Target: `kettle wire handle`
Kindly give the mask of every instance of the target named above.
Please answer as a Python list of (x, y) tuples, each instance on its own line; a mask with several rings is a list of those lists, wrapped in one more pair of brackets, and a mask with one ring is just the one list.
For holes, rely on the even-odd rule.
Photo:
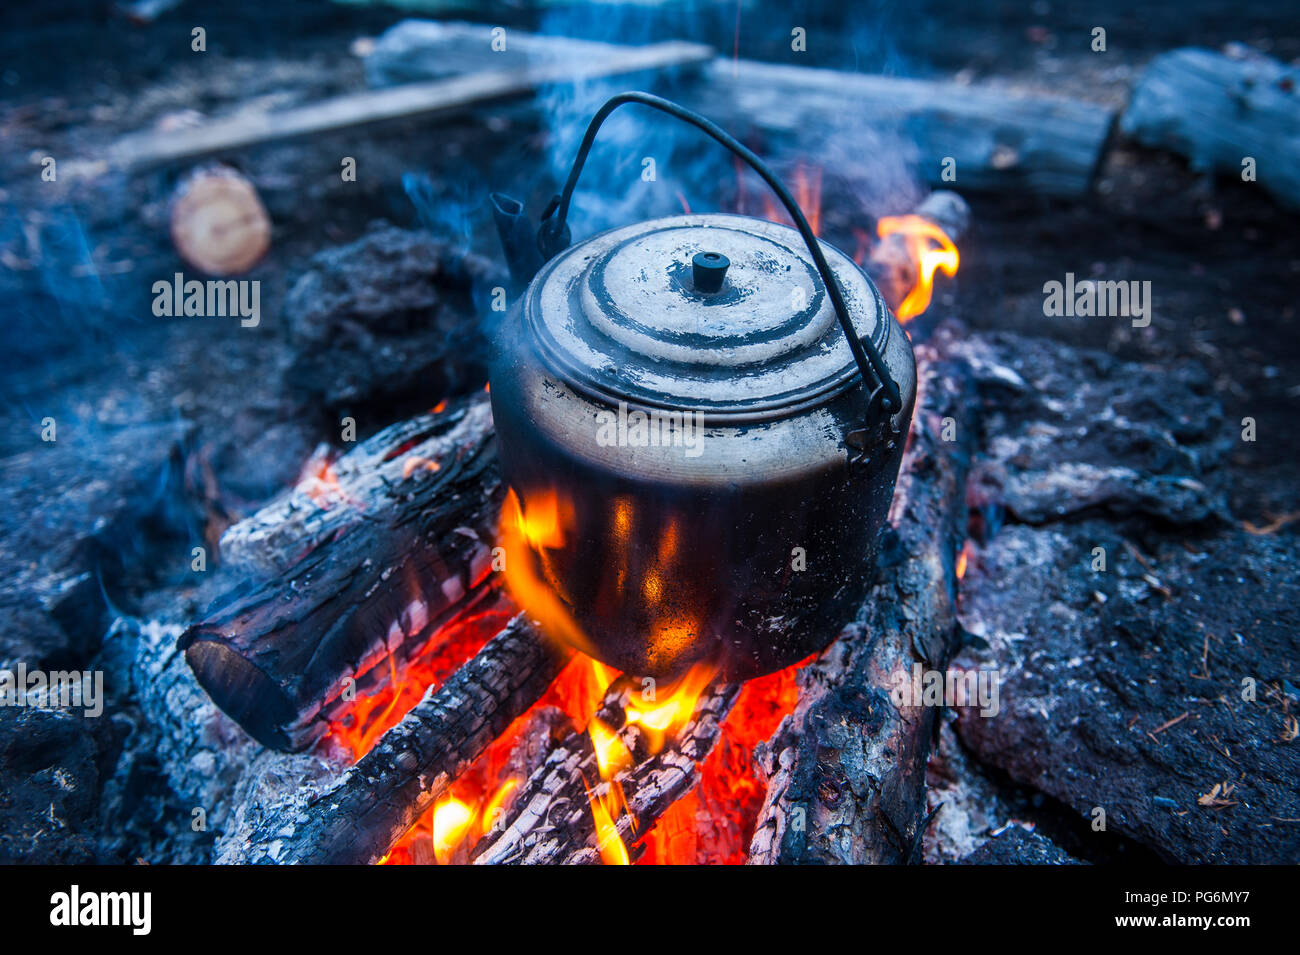
[(614, 110), (627, 103), (638, 103), (658, 110), (695, 126), (745, 161), (769, 186), (783, 205), (804, 240), (826, 289), (855, 361), (865, 381), (875, 381), (869, 400), (869, 418), (878, 412), (885, 418), (901, 409), (900, 391), (870, 339), (859, 338), (852, 324), (842, 291), (802, 210), (786, 188), (757, 155), (720, 127), (701, 115), (667, 99), (643, 91), (627, 91), (611, 97), (592, 117), (577, 152), (562, 191), (548, 206), (538, 231), (538, 243), (543, 259), (548, 260), (570, 244), (571, 235), (566, 222), (574, 190), (599, 128)]

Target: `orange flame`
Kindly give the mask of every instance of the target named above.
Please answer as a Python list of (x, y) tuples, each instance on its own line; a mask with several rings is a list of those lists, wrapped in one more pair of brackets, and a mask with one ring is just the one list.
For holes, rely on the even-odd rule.
[(565, 545), (567, 529), (572, 521), (572, 510), (567, 501), (554, 491), (533, 493), (524, 504), (511, 488), (503, 504), (499, 528), (499, 542), (503, 550), (504, 567), (503, 576), (509, 593), (520, 607), (540, 623), (543, 632), (581, 650), (589, 651), (590, 643), (558, 595), (553, 580), (543, 580), (540, 572), (545, 570), (545, 551), (557, 549)]
[(812, 173), (803, 162), (796, 165), (793, 178), (794, 184), (794, 196), (801, 210), (803, 210), (814, 235), (820, 235), (820, 226), (822, 171), (820, 167), (812, 167)]
[(520, 784), (520, 780), (511, 776), (501, 784), (483, 807), (480, 831), (480, 836), (486, 833), (495, 823), (499, 815), (504, 812), (506, 805), (508, 801)]
[(434, 806), (432, 821), (432, 838), (435, 857), (438, 863), (444, 865), (449, 863), (452, 856), (473, 824), (476, 814), (474, 807), (452, 796), (446, 796)]
[(663, 699), (658, 699), (658, 691), (645, 700), (648, 690), (642, 693), (642, 705), (629, 705), (626, 711), (627, 723), (639, 725), (645, 732), (648, 748), (652, 754), (660, 751), (667, 740), (686, 726), (694, 712), (698, 699), (716, 674), (716, 667), (704, 664), (694, 664), (686, 674), (668, 688)]
[(309, 497), (320, 509), (326, 510), (338, 503), (346, 503), (350, 500), (341, 486), (334, 466), (335, 454), (324, 445), (315, 450), (304, 466), (295, 489)]
[(970, 547), (970, 543), (968, 540), (963, 546), (956, 559), (955, 568), (955, 575), (958, 580), (964, 578), (967, 570)]
[[(793, 187), (793, 197), (803, 212), (815, 236), (821, 234), (822, 181), (824, 175), (820, 167), (800, 162), (795, 165), (790, 177)], [(769, 221), (792, 224), (786, 209), (776, 201), (771, 192), (766, 190), (761, 195), (762, 209), (761, 217)], [(735, 171), (737, 186), (735, 207), (737, 212), (746, 213), (749, 202), (746, 186), (746, 170), (738, 156), (735, 161)]]
[(611, 729), (600, 719), (592, 719), (588, 728), (595, 752), (599, 771), (602, 779), (609, 782), (615, 774), (632, 766), (633, 760), (631, 752), (616, 732)]
[(888, 216), (880, 218), (877, 223), (877, 233), (881, 240), (898, 233), (905, 242), (908, 255), (916, 269), (916, 282), (896, 310), (897, 319), (904, 322), (924, 312), (931, 303), (934, 273), (938, 268), (951, 278), (958, 271), (959, 255), (954, 243), (938, 225), (921, 216), (910, 214), (899, 216)]
[(807, 660), (777, 672), (745, 683), (708, 758), (699, 765), (699, 781), (694, 789), (670, 807), (640, 839), (646, 849), (637, 864), (744, 864), (753, 829), (765, 797), (765, 777), (754, 756), (755, 748), (773, 735), (783, 719), (793, 712), (798, 699), (797, 673)]
[(607, 865), (630, 865), (630, 855), (614, 821), (620, 807), (611, 808), (609, 802), (623, 803), (622, 792), (616, 783), (611, 783), (607, 794), (603, 797), (596, 794), (588, 787), (587, 791), (596, 831), (597, 847), (603, 863)]

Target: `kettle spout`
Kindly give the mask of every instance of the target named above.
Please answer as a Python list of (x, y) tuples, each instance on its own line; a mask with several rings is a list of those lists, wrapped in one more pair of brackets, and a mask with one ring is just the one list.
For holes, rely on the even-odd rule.
[(526, 214), (522, 203), (501, 193), (493, 192), (489, 197), (495, 221), (512, 281), (520, 288), (526, 287), (543, 263), (537, 244), (535, 232)]

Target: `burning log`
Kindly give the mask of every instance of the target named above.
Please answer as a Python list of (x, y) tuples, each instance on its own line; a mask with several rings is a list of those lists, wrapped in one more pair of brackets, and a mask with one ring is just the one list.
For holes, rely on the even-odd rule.
[(387, 668), (375, 666), (391, 655), (402, 661), (417, 652), (437, 628), (468, 607), (485, 592), (501, 489), (488, 402), (482, 393), (443, 413), (423, 415), (380, 432), (334, 463), (322, 458), (293, 491), (227, 533), (237, 565), (259, 569), (258, 577), (235, 591), (182, 636), (179, 644), (199, 681), (215, 702), (264, 746), (300, 751), (320, 737), (333, 704), (354, 679), (358, 693), (365, 682), (380, 679)]
[(698, 777), (697, 765), (708, 756), (741, 689), (738, 684), (717, 683), (703, 692), (690, 721), (660, 752), (647, 757), (645, 730), (626, 721), (630, 694), (623, 683), (615, 683), (596, 716), (604, 726), (622, 726), (617, 739), (637, 761), (611, 782), (602, 782), (596, 749), (588, 732), (574, 732), (558, 744), (514, 798), (509, 811), (471, 853), (476, 864), (593, 864), (601, 861), (603, 840), (615, 841), (613, 832), (598, 833), (590, 795), (605, 796), (613, 785), (621, 786), (626, 809), (611, 826), (625, 846), (638, 833), (644, 833), (671, 805), (691, 790)]
[(966, 530), (965, 482), (976, 437), (973, 384), (964, 364), (944, 360), (932, 345), (917, 347), (921, 395), (894, 502), (894, 539), (883, 550), (879, 577), (858, 618), (833, 646), (800, 673), (801, 696), (797, 707), (760, 754), (771, 779), (749, 852), (752, 863), (903, 863), (911, 860), (923, 829), (925, 767), (940, 707), (895, 705), (890, 694), (917, 666), (942, 671), (957, 648), (959, 630), (955, 615), (956, 561)]
[(956, 273), (958, 261), (956, 243), (969, 227), (970, 209), (966, 202), (954, 192), (942, 190), (930, 194), (910, 215), (881, 218), (877, 228), (882, 240), (873, 247), (865, 267), (890, 307), (900, 319), (906, 321), (924, 312), (929, 304), (934, 270), (941, 269), (950, 276)]
[(432, 690), (367, 754), (332, 785), (301, 806), (287, 806), (268, 814), (250, 837), (242, 862), (335, 864), (368, 864), (378, 862), (459, 774), (542, 695), (572, 654), (539, 635), (520, 614), (437, 690)]
[(1238, 47), (1228, 56), (1207, 50), (1190, 48), (1172, 51), (1154, 59), (1142, 77), (1121, 120), (1121, 130), (1143, 145), (1170, 149), (1188, 158), (1193, 169), (1254, 179), (1280, 203), (1293, 209), (1300, 206), (1300, 112), (1297, 106), (1295, 70), (1273, 58)]

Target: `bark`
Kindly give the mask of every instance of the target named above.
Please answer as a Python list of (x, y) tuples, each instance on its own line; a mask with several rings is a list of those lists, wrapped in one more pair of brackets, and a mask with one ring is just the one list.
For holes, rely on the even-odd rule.
[(390, 427), (304, 481), (296, 489), (226, 534), (238, 565), (257, 574), (184, 634), (179, 644), (201, 685), (221, 708), (264, 746), (299, 751), (318, 739), (349, 677), (361, 692), (383, 678), (388, 668), (376, 666), (394, 653), (401, 659), (416, 655), (435, 631), (486, 593), (501, 488), (487, 398), (481, 394), (439, 415), (430, 414)]
[(438, 690), (431, 690), (372, 750), (329, 787), (301, 801), (266, 808), (241, 851), (239, 861), (300, 864), (370, 864), (379, 861), (460, 773), (543, 694), (572, 654), (542, 636), (520, 614)]
[[(923, 826), (925, 768), (940, 709), (932, 706), (896, 706), (890, 694), (900, 676), (910, 679), (914, 665), (942, 671), (955, 651), (959, 633), (954, 612), (955, 563), (966, 529), (965, 483), (976, 433), (974, 393), (966, 366), (943, 359), (933, 347), (918, 346), (920, 397), (901, 471), (877, 580), (857, 619), (823, 655), (800, 673), (800, 703), (760, 752), (760, 763), (769, 775), (768, 790), (751, 845), (751, 863), (904, 863), (912, 860)], [(953, 418), (952, 441), (944, 440), (944, 418)]]

